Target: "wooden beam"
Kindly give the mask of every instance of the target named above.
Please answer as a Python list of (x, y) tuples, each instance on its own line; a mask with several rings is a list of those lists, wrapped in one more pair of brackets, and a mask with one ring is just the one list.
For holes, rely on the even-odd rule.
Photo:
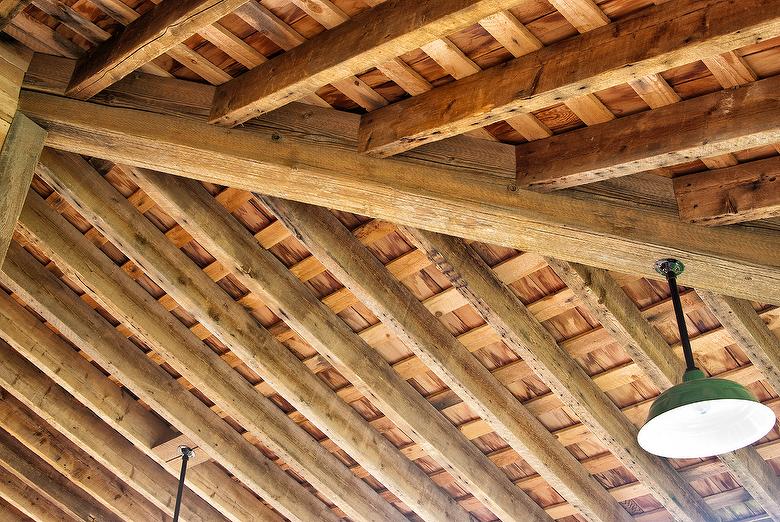
[[(273, 256), (198, 183), (148, 171), (138, 172), (135, 179), (139, 186), (156, 201), (226, 267), (234, 267), (233, 273), (249, 290), (261, 296), (267, 306), (286, 321), (305, 340), (334, 364), (345, 377), (352, 382), (406, 433), (430, 450), (432, 458), (457, 470), (456, 477), (489, 508), (503, 518), (514, 520), (529, 517), (543, 520), (547, 518), (533, 501), (511, 483), (506, 476), (474, 447), (437, 411), (334, 313)], [(441, 491), (425, 476), (414, 471), (415, 465), (408, 461), (388, 465), (395, 448), (390, 451), (383, 442), (380, 447), (385, 458), (362, 455), (373, 448), (345, 447), (370, 472), (423, 517), (468, 520), (470, 515), (441, 498)], [(340, 442), (345, 437), (341, 434), (335, 441)]]
[(43, 147), (46, 132), (23, 114), (17, 113), (7, 135), (0, 151), (0, 268), (12, 237), (15, 225), (22, 207), (33, 176), (34, 170)]
[(506, 119), (520, 112), (527, 113), (555, 105), (569, 98), (595, 92), (622, 84), (635, 79), (690, 63), (694, 59), (715, 55), (764, 40), (780, 33), (780, 0), (749, 0), (736, 5), (728, 0), (674, 0), (642, 11), (634, 16), (593, 30), (580, 36), (563, 41), (468, 77), (364, 115), (360, 131), (360, 150), (376, 155), (389, 156), (434, 140), (438, 140)]
[(0, 0), (0, 30), (1, 30), (10, 23), (12, 19), (28, 5), (30, 4), (32, 0)]
[(328, 210), (272, 198), (262, 198), (264, 202), (308, 248), (316, 258), (364, 304), (451, 389), (457, 393), (471, 409), (481, 417), (553, 487), (574, 506), (592, 520), (629, 520), (630, 516), (548, 431), (482, 364), (463, 347), (438, 319), (423, 306)]
[(780, 157), (771, 158), (725, 168), (677, 177), (673, 181), (681, 219), (688, 222), (710, 225), (722, 225), (780, 216)]
[(103, 466), (64, 437), (35, 416), (12, 396), (7, 394), (0, 403), (0, 420), (4, 429), (28, 449), (94, 498), (124, 520), (162, 520), (165, 516), (162, 511), (147, 500), (133, 488), (119, 479)]
[[(628, 296), (606, 271), (553, 259), (547, 259), (548, 263), (564, 282), (570, 288), (579, 296), (585, 306), (614, 337), (659, 389), (664, 390), (679, 382), (684, 372), (684, 365), (680, 357), (675, 355), (659, 332), (644, 318)], [(771, 465), (764, 461), (754, 448), (748, 447), (719, 457), (731, 472), (767, 513), (780, 518), (780, 482)], [(765, 354), (757, 368), (771, 369)], [(761, 318), (755, 318), (763, 324)]]
[(20, 522), (33, 522), (33, 520), (24, 514), (2, 498), (0, 498), (0, 520), (6, 520)]
[[(780, 139), (780, 102), (775, 94), (780, 87), (780, 77), (774, 77), (731, 90), (721, 91), (636, 114), (594, 127), (584, 128), (545, 140), (517, 146), (518, 186), (547, 191), (579, 185), (686, 162), (696, 158), (712, 156), (770, 144)], [(634, 145), (625, 148), (626, 142)]]
[(258, 115), (299, 99), (325, 85), (365, 71), (434, 40), (469, 26), (500, 9), (511, 7), (519, 0), (430, 0), (422, 2), (418, 0), (388, 0), (375, 8), (368, 10), (304, 43), (224, 84), (217, 89), (210, 118), (211, 122), (232, 126)]
[(94, 48), (80, 59), (68, 88), (68, 95), (82, 99), (88, 98), (160, 55), (173, 48), (203, 28), (215, 22), (244, 4), (248, 0), (181, 0), (176, 2), (162, 2), (129, 24), (119, 33), (104, 43)]
[[(403, 160), (382, 160), (355, 153), (338, 140), (339, 131), (330, 132), (331, 139), (309, 143), (297, 132), (223, 129), (185, 119), (129, 109), (112, 108), (36, 93), (22, 92), (21, 109), (48, 130), (47, 142), (51, 147), (136, 166), (376, 217), (400, 224), (521, 249), (609, 269), (657, 278), (650, 261), (672, 255), (685, 261), (690, 285), (769, 303), (780, 303), (780, 261), (775, 254), (780, 248), (780, 235), (773, 231), (738, 227), (703, 228), (677, 222), (663, 214), (636, 209), (633, 204), (605, 202), (597, 199), (517, 191), (513, 181), (503, 177), (500, 164), (490, 177), (489, 170), (472, 166), (501, 163), (504, 157), (490, 158), (477, 151), (471, 161), (445, 168), (446, 148), (431, 149), (438, 164), (415, 155)], [(735, 288), (734, 273), (746, 276)]]
[[(159, 353), (190, 382), (227, 412), (246, 429), (259, 436), (275, 453), (354, 518), (360, 519), (370, 513), (381, 513), (385, 520), (400, 520), (402, 515), (372, 490), (370, 486), (351, 474), (347, 468), (307, 433), (286, 416), (271, 400), (267, 399), (210, 348), (108, 258), (36, 195), (30, 194), (31, 202), (23, 212), (23, 227), (40, 240), (42, 249), (79, 280), (85, 281), (96, 299)], [(320, 409), (313, 421), (322, 420), (328, 433), (337, 433), (337, 441), (373, 440), (366, 452), (379, 447), (372, 468), (391, 463), (391, 454), (395, 453), (395, 464), (401, 468), (405, 459), (375, 430), (371, 429), (358, 413), (345, 403), (290, 353), (290, 375), (305, 371), (312, 376), (309, 380), (299, 377), (300, 387), (310, 390), (300, 401), (308, 405), (307, 414)], [(74, 175), (83, 175), (107, 190), (112, 188), (81, 158), (46, 149), (39, 173), (56, 185)], [(126, 212), (122, 217), (133, 230), (133, 236), (147, 238), (147, 251), (163, 244), (181, 267), (191, 266), (191, 273), (200, 272), (209, 282), (211, 293), (216, 295), (217, 285), (212, 282), (161, 233), (122, 198)], [(273, 346), (280, 354), (290, 352), (274, 339)], [(233, 303), (244, 315), (246, 322), (255, 320), (238, 305)], [(124, 247), (128, 242), (120, 235), (115, 243)], [(91, 210), (102, 215), (106, 212), (98, 205)], [(77, 245), (81, 255), (73, 255), (73, 245)], [(223, 291), (223, 302), (233, 301)], [(354, 449), (358, 446), (351, 441), (346, 449)], [(114, 191), (110, 197), (117, 199), (122, 197)]]
[(19, 479), (36, 490), (66, 513), (77, 520), (85, 522), (91, 522), (98, 520), (109, 522), (118, 522), (122, 519), (91, 497), (48, 464), (44, 462), (5, 431), (0, 429), (0, 465)]
[[(23, 357), (17, 354), (4, 343), (0, 343), (4, 363), (0, 368), (0, 383), (15, 382), (14, 388), (3, 384), (30, 408), (76, 445), (141, 494), (156, 507), (171, 517), (176, 494), (179, 466), (175, 463), (164, 470), (165, 463), (157, 458), (152, 448), (164, 440), (168, 440), (176, 434), (167, 424), (136, 401), (37, 319), (9, 297), (0, 296), (0, 332)], [(188, 471), (188, 486), (232, 521), (241, 521), (258, 519), (279, 522), (263, 504), (214, 464), (205, 464)], [(189, 520), (209, 520), (217, 514), (198, 497), (186, 489), (182, 516)], [(23, 428), (12, 428), (13, 422), (3, 422), (18, 440), (23, 438)], [(15, 410), (11, 410), (11, 416), (18, 419)], [(38, 366), (46, 375), (37, 370), (32, 363)]]
[(134, 345), (74, 294), (71, 290), (20, 247), (16, 246), (9, 255), (3, 268), (3, 281), (61, 332), (73, 340), (102, 366), (115, 375), (148, 404), (195, 442), (246, 485), (291, 519), (304, 521), (313, 519), (336, 520), (336, 516), (322, 502), (273, 463), (207, 406), (177, 382), (165, 370), (149, 359)]
[(520, 300), (495, 274), (476, 252), (459, 239), (413, 229), (404, 229), (465, 298), (499, 334), (505, 344), (532, 367), (534, 372), (593, 433), (605, 448), (615, 455), (634, 476), (650, 490), (653, 495), (675, 518), (710, 520), (716, 517), (696, 492), (674, 469), (667, 461), (648, 454), (637, 443), (635, 426), (624, 416), (611, 400), (529, 311)]
[(3, 468), (0, 468), (0, 497), (25, 515), (38, 522), (77, 522), (77, 519), (65, 513), (51, 501), (30, 486), (26, 484), (13, 474)]

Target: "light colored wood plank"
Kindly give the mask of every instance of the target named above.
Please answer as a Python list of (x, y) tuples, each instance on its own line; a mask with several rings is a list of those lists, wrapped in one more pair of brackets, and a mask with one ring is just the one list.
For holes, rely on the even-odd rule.
[(505, 121), (508, 124), (525, 138), (526, 140), (531, 141), (547, 138), (553, 135), (551, 130), (534, 115), (529, 113), (524, 113), (509, 118)]
[(719, 82), (723, 88), (734, 88), (758, 80), (758, 77), (741, 56), (739, 56), (734, 50), (723, 54), (707, 57), (702, 60), (707, 67)]
[(246, 0), (186, 0), (178, 2), (165, 2), (156, 6), (144, 15), (128, 24), (116, 37), (94, 49), (85, 59), (79, 62), (68, 87), (68, 95), (84, 99), (88, 98), (160, 55), (172, 49), (200, 29), (213, 23), (248, 1)]
[(433, 88), (429, 82), (413, 69), (399, 58), (394, 58), (384, 63), (377, 65), (377, 69), (412, 96), (420, 94)]
[(137, 492), (111, 473), (94, 459), (90, 457), (63, 436), (46, 426), (27, 411), (12, 396), (6, 396), (0, 403), (0, 417), (4, 429), (28, 449), (63, 475), (90, 494), (104, 506), (125, 520), (162, 520), (164, 516), (162, 512)]
[(660, 74), (653, 74), (635, 80), (629, 81), (629, 84), (645, 102), (651, 108), (656, 108), (679, 102), (681, 98)]
[[(284, 415), (275, 404), (252, 389), (250, 384), (135, 283), (119, 270), (75, 229), (44, 231), (41, 226), (56, 219), (52, 216), (48, 219), (38, 218), (34, 234), (49, 245), (47, 252), (74, 271), (79, 280), (88, 280), (98, 300), (120, 318), (184, 376), (246, 428), (260, 437), (267, 445), (324, 494), (331, 498), (355, 519), (364, 520), (377, 513), (388, 520), (400, 520), (401, 514), (379, 497), (368, 485), (357, 479), (332, 455)], [(372, 448), (381, 444), (382, 436), (366, 427), (366, 432), (357, 432), (358, 426), (365, 425), (358, 413), (342, 402), (281, 344), (269, 338), (269, 353), (276, 349), (277, 360), (290, 362), (288, 375), (302, 374), (290, 388), (309, 390), (307, 394), (289, 399), (295, 404), (305, 403), (305, 413), (317, 411), (311, 422), (326, 420), (328, 428), (339, 434), (338, 441), (365, 440), (373, 435)], [(148, 221), (124, 200), (122, 221), (135, 215), (135, 221), (126, 223), (133, 229), (132, 236), (145, 238), (144, 256), (154, 255), (155, 248), (162, 250), (161, 259), (166, 255), (175, 257), (180, 269), (188, 269), (191, 280), (198, 272), (200, 281), (208, 281), (207, 291), (218, 297), (218, 287)], [(88, 169), (86, 175), (103, 190), (114, 190), (81, 158), (46, 155), (43, 164), (48, 171), (43, 176), (57, 186), (74, 173)], [(213, 313), (214, 307), (230, 302), (236, 317), (250, 324), (254, 319), (223, 292), (219, 304), (210, 304), (205, 313)], [(129, 243), (119, 230), (102, 227), (123, 248)], [(77, 242), (87, 260), (68, 255), (67, 243)], [(91, 211), (109, 223), (104, 207), (93, 206)], [(54, 237), (68, 234), (68, 241), (56, 242)], [(161, 272), (168, 268), (159, 260)], [(205, 447), (205, 451), (215, 458), (214, 452)], [(385, 442), (383, 457), (390, 446)], [(202, 444), (185, 432), (194, 443)], [(290, 488), (289, 484), (280, 483), (280, 487)], [(39, 206), (41, 215), (47, 209)], [(254, 350), (253, 357), (261, 357)], [(89, 197), (82, 194), (74, 197)]]
[[(770, 78), (728, 91), (720, 91), (618, 119), (598, 126), (581, 129), (538, 142), (523, 144), (517, 147), (518, 173), (518, 186), (544, 191), (574, 186), (677, 164), (699, 157), (708, 157), (765, 145), (780, 140), (780, 117), (776, 119), (774, 92), (780, 87), (780, 81)], [(638, 143), (637, 147), (622, 148), (624, 143)]]
[[(644, 452), (636, 441), (637, 430), (572, 357), (568, 355), (518, 298), (490, 269), (478, 255), (459, 239), (412, 229), (405, 229), (454, 286), (499, 334), (505, 344), (533, 368), (535, 373), (589, 429), (608, 451), (612, 452), (675, 518), (683, 520), (710, 520), (715, 516), (689, 484), (679, 476), (668, 462)], [(612, 513), (612, 520), (618, 520), (619, 515)], [(563, 493), (555, 483), (556, 490)]]
[(524, 55), (539, 49), (543, 46), (536, 36), (535, 36), (507, 10), (502, 10), (479, 21), (481, 26), (515, 57)]
[[(219, 88), (215, 97), (211, 118), (212, 122), (231, 126), (295, 100), (327, 84), (364, 71), (423, 45), (438, 37), (442, 37), (475, 23), (499, 8), (511, 6), (511, 0), (479, 1), (451, 0), (422, 3), (412, 0), (398, 0), (384, 3), (349, 20), (265, 64), (250, 71)], [(306, 72), (299, 67), (299, 63), (307, 63)], [(322, 49), (328, 49), (328, 53), (321, 53)]]
[[(318, 499), (297, 483), (197, 398), (174, 380), (165, 370), (149, 359), (51, 273), (46, 270), (33, 258), (17, 246), (13, 258), (10, 254), (5, 261), (3, 280), (17, 293), (60, 331), (76, 342), (104, 368), (110, 371), (155, 410), (210, 453), (216, 460), (254, 491), (266, 495), (267, 501), (289, 518), (302, 521), (311, 519), (336, 520), (336, 516)], [(211, 511), (209, 521), (224, 518)]]
[(593, 0), (550, 0), (550, 2), (579, 32), (583, 33), (608, 24), (610, 20), (596, 4)]
[(421, 49), (427, 54), (455, 79), (460, 79), (479, 72), (481, 69), (447, 38), (441, 38), (428, 43), (421, 46)]
[[(738, 8), (723, 2), (704, 2), (696, 0), (676, 0), (646, 10), (632, 17), (546, 47), (497, 67), (440, 87), (420, 96), (401, 101), (364, 116), (360, 133), (360, 150), (376, 155), (392, 155), (429, 142), (439, 140), (505, 119), (514, 112), (530, 112), (554, 105), (571, 97), (595, 92), (691, 62), (691, 56), (704, 57), (718, 54), (776, 35), (780, 30), (780, 6), (759, 0), (741, 1)], [(705, 25), (708, 29), (704, 31), (697, 30)]]
[[(47, 142), (55, 148), (280, 197), (288, 197), (429, 230), (540, 253), (605, 268), (658, 278), (647, 260), (668, 256), (670, 243), (687, 263), (686, 278), (692, 286), (725, 292), (767, 303), (780, 303), (780, 284), (777, 255), (780, 239), (770, 230), (736, 227), (708, 229), (676, 222), (661, 214), (644, 212), (625, 202), (513, 191), (512, 181), (504, 173), (511, 168), (501, 144), (484, 144), (481, 152), (457, 160), (456, 166), (442, 167), (442, 161), (429, 162), (418, 155), (388, 161), (357, 154), (338, 138), (333, 142), (334, 130), (322, 123), (330, 139), (307, 143), (298, 133), (280, 133), (278, 126), (271, 132), (256, 128), (229, 132), (191, 120), (64, 99), (36, 93), (23, 92), (20, 108), (49, 131)], [(424, 149), (429, 158), (454, 158), (445, 143)], [(751, 275), (735, 289), (732, 276), (735, 271)], [(466, 143), (458, 141), (457, 151), (469, 150)], [(631, 215), (632, 228), (619, 225)], [(149, 146), (157, 153), (148, 155)], [(304, 124), (309, 134), (313, 127)]]
[(780, 156), (752, 162), (736, 166), (677, 177), (673, 180), (675, 196), (678, 204), (680, 217), (684, 221), (708, 225), (722, 225), (780, 216)]
[[(196, 182), (174, 178), (163, 174), (137, 170), (134, 177), (136, 183), (156, 200), (168, 214), (178, 221), (226, 267), (242, 267), (233, 271), (234, 276), (253, 293), (262, 297), (265, 304), (276, 314), (284, 318), (301, 337), (330, 360), (359, 361), (359, 366), (349, 366), (344, 374), (354, 383), (371, 383), (393, 373), (388, 364), (367, 362), (376, 357), (369, 347), (354, 333), (269, 252), (263, 249), (251, 234)], [(336, 399), (331, 401), (331, 407), (316, 408), (312, 399), (301, 405), (301, 411), (366, 469), (424, 519), (468, 520), (469, 515), (457, 507), (450, 497), (436, 486), (413, 464), (402, 456), (391, 443), (372, 430), (349, 406)], [(379, 397), (379, 404), (408, 403), (422, 405), (426, 402), (397, 376), (386, 384), (397, 391), (387, 396), (378, 385), (367, 391), (373, 397)], [(419, 433), (419, 421), (434, 424), (425, 413), (435, 417), (439, 414), (429, 406), (418, 409), (416, 417), (405, 422)]]
[(0, 30), (4, 28), (16, 15), (28, 5), (30, 4), (31, 0), (2, 0), (0, 3)]
[[(264, 203), (281, 219), (338, 280), (342, 281), (372, 312), (444, 382), (461, 397), (471, 410), (478, 414), (554, 488), (587, 516), (595, 520), (630, 520), (629, 516), (556, 440), (539, 421), (519, 403), (509, 391), (498, 382), (482, 364), (465, 349), (436, 317), (429, 312), (366, 248), (357, 241), (332, 213), (324, 209), (272, 198), (263, 198)], [(468, 478), (471, 491), (501, 518), (506, 518), (505, 510), (483, 498), (487, 492), (477, 493), (478, 482), (459, 469), (459, 475)]]
[(77, 522), (77, 519), (63, 512), (52, 502), (43, 496), (37, 491), (23, 482), (7, 470), (0, 468), (0, 497), (27, 516), (38, 522)]
[(329, 0), (292, 0), (292, 3), (298, 7), (321, 24), (327, 29), (331, 29), (350, 19), (342, 10)]
[(76, 520), (87, 522), (98, 520), (109, 522), (118, 522), (122, 519), (107, 509), (30, 451), (6, 432), (2, 431), (0, 435), (0, 465), (23, 482), (37, 491), (61, 510)]
[[(165, 422), (151, 413), (81, 356), (49, 329), (9, 297), (0, 296), (0, 330), (21, 356), (1, 342), (3, 364), (0, 368), (0, 380), (5, 383), (14, 381), (15, 387), (7, 386), (22, 402), (82, 450), (146, 498), (153, 506), (171, 516), (176, 495), (179, 466), (175, 464), (165, 470), (152, 448), (162, 441), (170, 439), (175, 433)], [(271, 512), (250, 493), (215, 465), (204, 464), (188, 472), (188, 486), (232, 521), (266, 520), (278, 522)], [(186, 489), (182, 517), (198, 520), (218, 520), (217, 512)], [(4, 424), (19, 440), (27, 430), (7, 420)], [(14, 408), (7, 412), (12, 419), (21, 419)], [(44, 371), (44, 375), (33, 366), (33, 362)]]
[(568, 108), (574, 112), (576, 116), (586, 124), (590, 126), (609, 121), (614, 120), (615, 116), (593, 93), (571, 98), (564, 102)]
[(387, 100), (356, 76), (353, 76), (332, 82), (332, 85), (363, 108), (369, 111), (375, 110), (388, 104)]
[(46, 132), (23, 114), (17, 113), (7, 135), (0, 151), (0, 268), (2, 265), (6, 251), (11, 241), (15, 225), (25, 200), (39, 156), (42, 150)]
[(239, 63), (250, 69), (259, 65), (268, 60), (258, 51), (220, 24), (217, 23), (200, 29), (198, 33), (203, 37), (218, 47)]

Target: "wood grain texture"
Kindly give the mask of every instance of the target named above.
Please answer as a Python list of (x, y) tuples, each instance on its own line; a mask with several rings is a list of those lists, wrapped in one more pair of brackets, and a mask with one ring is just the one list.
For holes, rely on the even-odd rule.
[(759, 0), (740, 1), (728, 0), (673, 0), (662, 5), (649, 8), (634, 16), (593, 30), (578, 37), (562, 41), (458, 81), (442, 86), (422, 95), (401, 101), (363, 116), (360, 133), (360, 150), (375, 155), (387, 156), (433, 141), (439, 140), (505, 119), (517, 112), (531, 112), (555, 105), (571, 97), (595, 92), (691, 62), (693, 57), (700, 58), (715, 55), (771, 37), (780, 32), (780, 2)]
[(518, 402), (515, 398), (446, 328), (414, 295), (387, 271), (375, 257), (327, 210), (277, 199), (264, 198), (264, 202), (301, 240), (313, 254), (437, 375), (451, 389), (516, 451), (553, 487), (576, 508), (593, 520), (630, 520), (628, 513), (608, 495), (605, 491), (535, 417)]
[[(392, 374), (388, 364), (364, 362), (375, 359), (373, 350), (310, 291), (298, 278), (302, 274), (290, 271), (269, 252), (197, 182), (176, 178), (163, 174), (137, 169), (134, 178), (140, 187), (226, 267), (252, 292), (262, 297), (265, 304), (286, 322), (314, 348), (328, 357), (346, 362), (350, 365), (345, 374), (359, 376), (353, 382), (371, 383), (380, 376)], [(469, 515), (387, 440), (371, 427), (347, 404), (335, 398), (329, 411), (303, 406), (302, 412), (323, 430), (330, 438), (362, 464), (365, 469), (384, 484), (412, 509), (425, 519), (469, 520)], [(419, 418), (423, 417), (422, 410), (434, 417), (440, 415), (432, 408), (422, 406), (425, 401), (400, 378), (396, 377), (390, 383), (396, 391), (394, 395), (382, 398), (380, 403), (408, 402), (419, 405)], [(368, 392), (375, 396), (381, 393), (379, 387), (372, 387)], [(385, 514), (384, 519), (399, 518), (400, 514)], [(414, 425), (415, 421), (410, 419), (406, 423)], [(353, 365), (353, 361), (361, 361), (359, 365)]]
[[(590, 430), (607, 450), (617, 457), (677, 520), (711, 520), (715, 515), (696, 492), (666, 461), (643, 451), (636, 441), (637, 429), (620, 411), (611, 400), (529, 311), (520, 300), (493, 272), (477, 253), (466, 245), (461, 239), (407, 228), (407, 236), (411, 237), (466, 299), (499, 335), (506, 345), (525, 361), (534, 372)], [(611, 515), (616, 521), (620, 515), (616, 513)]]
[(780, 216), (780, 156), (739, 165), (678, 177), (673, 180), (675, 193), (678, 204), (680, 217), (683, 221), (708, 225), (722, 225)]
[[(3, 344), (3, 365), (0, 369), (0, 382), (15, 382), (16, 386), (8, 388), (24, 403), (77, 446), (142, 495), (156, 508), (171, 516), (176, 495), (179, 469), (175, 462), (166, 471), (152, 448), (176, 434), (163, 420), (148, 411), (83, 357), (77, 356), (70, 346), (9, 297), (0, 299), (0, 331), (21, 356)], [(255, 497), (214, 464), (205, 464), (188, 471), (188, 486), (232, 521), (247, 521), (259, 517), (263, 520), (279, 522)], [(184, 498), (191, 503), (183, 506), (182, 516), (198, 520), (198, 509), (210, 516), (215, 514), (200, 500), (187, 490)], [(20, 428), (13, 434), (20, 439)], [(12, 422), (5, 422), (9, 431)]]
[[(669, 219), (667, 214), (636, 209), (632, 203), (518, 191), (510, 180), (487, 169), (455, 168), (416, 157), (405, 160), (383, 160), (356, 154), (338, 140), (307, 142), (295, 133), (257, 133), (247, 130), (228, 130), (179, 118), (142, 111), (113, 108), (25, 91), (20, 99), (22, 110), (49, 131), (47, 142), (52, 147), (150, 169), (376, 217), (396, 223), (534, 252), (596, 266), (658, 278), (647, 261), (672, 255), (685, 260), (690, 285), (769, 303), (780, 303), (780, 276), (776, 252), (780, 249), (780, 237), (773, 231), (734, 226), (704, 229)], [(481, 161), (496, 162), (502, 156), (486, 157)], [(734, 274), (739, 274), (739, 285), (735, 286)]]
[(584, 128), (537, 142), (517, 146), (518, 185), (540, 191), (548, 191), (575, 186), (686, 162), (696, 158), (712, 156), (769, 144), (780, 139), (780, 95), (780, 78), (776, 77), (760, 81), (735, 89), (717, 92), (622, 118), (599, 126)]
[(0, 468), (0, 497), (25, 515), (38, 522), (78, 522), (78, 519), (64, 512), (55, 504), (35, 489), (4, 468)]
[(170, 50), (201, 29), (215, 22), (244, 4), (248, 0), (183, 0), (175, 2), (163, 2), (130, 23), (118, 34), (106, 42), (94, 48), (80, 59), (68, 87), (68, 95), (84, 99), (88, 98), (165, 52)]
[(122, 519), (91, 497), (46, 463), (6, 432), (0, 430), (0, 465), (20, 480), (36, 490), (65, 513), (77, 520), (88, 522), (95, 520), (110, 522), (120, 522)]
[[(246, 440), (242, 436), (159, 366), (148, 358), (58, 279), (19, 247), (12, 263), (10, 254), (4, 266), (4, 281), (39, 313), (91, 355), (102, 367), (107, 368), (156, 411), (212, 455), (221, 464), (254, 491), (263, 494), (269, 503), (290, 518), (303, 521), (312, 517), (336, 521), (335, 515), (318, 499), (302, 487)], [(219, 520), (225, 517), (210, 509), (208, 520)]]
[(388, 0), (380, 5), (356, 16), (233, 80), (218, 88), (210, 118), (211, 122), (223, 125), (232, 126), (300, 98), (327, 84), (365, 71), (434, 40), (466, 27), (504, 7), (514, 5), (517, 0)]
[(0, 0), (0, 30), (10, 23), (12, 19), (28, 5), (31, 3), (31, 0)]
[(0, 420), (4, 430), (28, 449), (62, 475), (91, 495), (104, 506), (112, 511), (123, 520), (144, 520), (162, 522), (166, 515), (132, 487), (119, 479), (97, 461), (84, 452), (62, 435), (44, 423), (10, 395), (6, 395), (0, 403)]
[(39, 156), (43, 148), (46, 132), (23, 114), (17, 113), (0, 150), (0, 268), (2, 265), (6, 251), (11, 241), (15, 225), (25, 200)]

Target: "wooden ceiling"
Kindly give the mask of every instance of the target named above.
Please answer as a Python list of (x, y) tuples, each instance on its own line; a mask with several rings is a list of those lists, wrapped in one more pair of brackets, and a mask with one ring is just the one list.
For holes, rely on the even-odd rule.
[(0, 0), (4, 39), (0, 44), (0, 128), (6, 136), (0, 158), (0, 520), (171, 520), (183, 443), (195, 448), (182, 509), (182, 520), (527, 521), (780, 521), (780, 432), (776, 428), (752, 447), (712, 459), (666, 460), (642, 452), (635, 437), (655, 397), (682, 376), (681, 346), (666, 284), (652, 271), (655, 259), (673, 256), (685, 262), (683, 301), (697, 361), (705, 372), (740, 382), (778, 413), (780, 406), (780, 0), (267, 0)]

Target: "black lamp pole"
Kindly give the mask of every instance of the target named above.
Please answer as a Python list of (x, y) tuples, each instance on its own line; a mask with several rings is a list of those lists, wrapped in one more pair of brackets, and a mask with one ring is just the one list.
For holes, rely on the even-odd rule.
[(684, 267), (683, 263), (675, 259), (663, 259), (656, 262), (655, 267), (658, 273), (665, 276), (669, 285), (673, 306), (682, 344), (684, 357), (686, 364), (686, 371), (697, 370), (693, 356), (679, 292), (676, 279), (683, 271)]
[(188, 461), (194, 456), (194, 450), (186, 446), (178, 446), (182, 457), (182, 462), (179, 481), (174, 513), (173, 518), (173, 522), (178, 522), (185, 481)]

